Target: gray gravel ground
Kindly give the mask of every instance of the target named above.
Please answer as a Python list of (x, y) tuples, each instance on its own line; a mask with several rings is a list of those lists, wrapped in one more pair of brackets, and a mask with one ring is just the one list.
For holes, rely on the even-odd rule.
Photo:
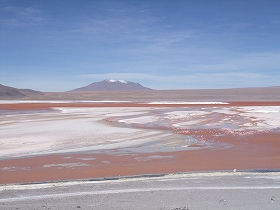
[(264, 173), (250, 172), (214, 172), (212, 173), (192, 173), (167, 175), (156, 177), (141, 177), (123, 178), (112, 180), (63, 182), (20, 185), (4, 185), (0, 186), (0, 209), (87, 209), (93, 209), (97, 210), (110, 209), (139, 209), (169, 210), (182, 209), (186, 210), (205, 209), (236, 209), (240, 210), (255, 209), (280, 209), (280, 172), (268, 172)]

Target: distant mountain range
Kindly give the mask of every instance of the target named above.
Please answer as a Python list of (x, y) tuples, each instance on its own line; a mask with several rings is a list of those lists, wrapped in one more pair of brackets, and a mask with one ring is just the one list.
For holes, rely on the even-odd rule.
[(41, 92), (29, 89), (19, 89), (7, 86), (1, 85), (0, 83), (0, 98), (3, 99), (9, 99), (20, 98), (24, 98), (36, 95), (43, 95), (43, 93)]
[(102, 91), (128, 91), (147, 90), (152, 90), (152, 89), (142, 86), (141, 84), (123, 80), (102, 80), (104, 81), (96, 82), (92, 83), (86, 86), (69, 91), (67, 92), (83, 92)]
[(157, 100), (162, 101), (217, 101), (280, 101), (280, 86), (272, 87), (237, 88), (217, 89), (192, 89), (170, 90), (155, 90), (145, 87), (140, 84), (123, 80), (103, 80), (103, 81), (91, 83), (90, 85), (65, 92), (41, 92), (29, 89), (20, 89), (3, 85), (0, 84), (0, 100), (78, 100), (93, 100), (100, 101), (105, 100), (120, 101), (118, 100), (125, 101), (130, 100), (139, 102), (140, 101), (153, 101)]
[[(67, 91), (69, 93), (89, 92), (102, 91), (135, 91), (140, 90), (138, 91), (152, 90), (152, 89), (142, 86), (141, 84), (123, 80), (102, 80), (104, 81), (96, 82), (92, 83), (86, 86), (78, 88), (73, 90)], [(5, 86), (0, 84), (0, 99), (24, 99), (40, 97), (40, 98), (44, 98), (45, 93), (29, 89), (18, 89), (13, 87)]]

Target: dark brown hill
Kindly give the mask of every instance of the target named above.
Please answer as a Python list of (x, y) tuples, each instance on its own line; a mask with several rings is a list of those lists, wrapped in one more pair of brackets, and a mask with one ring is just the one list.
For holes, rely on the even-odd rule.
[(19, 89), (7, 86), (0, 84), (0, 99), (20, 99), (27, 98), (31, 96), (43, 95), (43, 93), (41, 92), (29, 89)]

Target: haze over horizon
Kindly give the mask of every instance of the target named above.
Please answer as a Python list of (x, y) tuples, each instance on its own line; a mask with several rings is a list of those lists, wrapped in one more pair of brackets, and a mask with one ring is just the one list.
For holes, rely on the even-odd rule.
[(84, 0), (80, 1), (71, 0), (67, 1), (55, 0), (46, 1), (30, 0), (0, 0), (0, 84), (20, 88), (29, 88), (40, 91), (66, 91), (106, 79), (128, 80), (153, 89), (177, 89), (251, 87), (280, 86), (280, 1), (274, 0), (238, 1), (208, 1), (204, 0), (172, 1), (115, 1), (111, 0), (97, 1)]

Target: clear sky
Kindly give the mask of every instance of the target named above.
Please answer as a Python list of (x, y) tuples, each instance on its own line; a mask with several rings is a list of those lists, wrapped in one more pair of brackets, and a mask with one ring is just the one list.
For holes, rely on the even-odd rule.
[(143, 0), (110, 0), (0, 0), (0, 84), (21, 88), (30, 88), (42, 91), (64, 91), (87, 85), (90, 83), (107, 79), (122, 79), (140, 83), (145, 86), (156, 89), (215, 88), (246, 87), (280, 86), (280, 0), (274, 0)]

